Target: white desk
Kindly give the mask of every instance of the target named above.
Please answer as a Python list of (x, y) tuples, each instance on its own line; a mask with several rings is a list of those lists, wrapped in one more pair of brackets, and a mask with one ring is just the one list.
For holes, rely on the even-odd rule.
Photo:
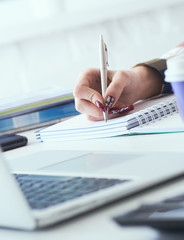
[[(56, 240), (67, 239), (67, 240), (74, 239), (90, 239), (115, 239), (138, 240), (155, 240), (184, 239), (184, 235), (171, 235), (166, 234), (162, 235), (156, 231), (148, 228), (121, 228), (112, 221), (111, 217), (120, 213), (129, 206), (137, 201), (140, 201), (142, 197), (140, 197), (131, 201), (118, 203), (82, 216), (51, 228), (33, 232), (27, 232), (11, 230), (0, 229), (0, 239), (16, 240), (41, 239), (47, 240), (48, 239)], [(166, 151), (173, 152), (175, 151), (184, 153), (183, 141), (184, 143), (184, 133), (166, 134), (125, 136), (119, 137), (95, 140), (96, 141), (91, 140), (85, 141), (65, 143), (66, 142), (48, 143), (36, 143), (33, 133), (27, 133), (29, 141), (28, 146), (13, 150), (4, 153), (4, 155), (9, 161), (13, 162), (13, 159), (18, 156), (22, 156), (30, 152), (34, 152), (47, 149), (59, 149), (68, 150), (68, 149), (104, 151), (107, 149), (113, 151), (118, 151), (130, 153), (131, 152), (146, 152), (155, 151), (159, 152)], [(154, 196), (149, 195), (148, 198), (157, 197), (158, 193), (152, 195)], [(174, 191), (169, 189), (168, 190), (169, 193)], [(167, 192), (165, 189), (163, 193)], [(163, 191), (161, 191), (160, 195)]]

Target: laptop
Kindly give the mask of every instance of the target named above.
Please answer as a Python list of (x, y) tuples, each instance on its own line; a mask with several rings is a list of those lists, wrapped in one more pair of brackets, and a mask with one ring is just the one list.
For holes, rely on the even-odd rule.
[(0, 227), (15, 228), (29, 230), (43, 228), (68, 219), (109, 203), (153, 186), (172, 177), (175, 177), (183, 173), (184, 165), (183, 157), (182, 153), (139, 153), (135, 154), (106, 152), (68, 151), (51, 150), (41, 151), (29, 154), (13, 160), (12, 162), (4, 159), (5, 156), (0, 151), (0, 189), (1, 193), (0, 204)]

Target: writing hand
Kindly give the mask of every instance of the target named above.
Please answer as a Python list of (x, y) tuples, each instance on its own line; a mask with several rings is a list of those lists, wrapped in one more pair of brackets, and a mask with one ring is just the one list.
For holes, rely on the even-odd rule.
[[(88, 119), (95, 121), (99, 120), (103, 120), (103, 112), (105, 108), (108, 108), (109, 115), (109, 119), (112, 118), (117, 117), (133, 109), (132, 105), (138, 100), (147, 98), (155, 95), (160, 93), (162, 85), (162, 81), (161, 77), (158, 72), (153, 69), (149, 67), (142, 66), (138, 66), (129, 70), (121, 71), (108, 71), (108, 87), (106, 91), (105, 98), (104, 102), (101, 94), (100, 69), (89, 69), (82, 73), (81, 74), (77, 83), (74, 89), (74, 93), (76, 109), (80, 112), (86, 114)], [(126, 110), (122, 111), (125, 107)]]

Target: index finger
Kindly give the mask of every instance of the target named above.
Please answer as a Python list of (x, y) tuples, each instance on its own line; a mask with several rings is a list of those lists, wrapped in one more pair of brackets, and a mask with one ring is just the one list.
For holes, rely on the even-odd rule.
[[(116, 71), (113, 76), (112, 79), (112, 81), (108, 87), (106, 91), (105, 102), (105, 106), (109, 107), (109, 108), (115, 105), (119, 99), (125, 87), (129, 84), (130, 80), (130, 75), (128, 71)], [(111, 102), (107, 102), (109, 101), (109, 98)]]
[(80, 99), (86, 100), (95, 104), (97, 100), (98, 101), (102, 103), (103, 103), (103, 99), (100, 93), (101, 91), (100, 83), (100, 79), (99, 70), (97, 69), (90, 69), (86, 71), (80, 76), (78, 83), (75, 87), (73, 92), (74, 96)]

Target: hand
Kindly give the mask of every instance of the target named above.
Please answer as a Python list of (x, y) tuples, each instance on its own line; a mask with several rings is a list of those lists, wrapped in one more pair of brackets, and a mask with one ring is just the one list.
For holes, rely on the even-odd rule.
[[(121, 115), (128, 111), (133, 110), (132, 104), (139, 100), (154, 96), (160, 93), (162, 86), (162, 79), (159, 73), (154, 69), (150, 67), (144, 66), (138, 66), (129, 70), (123, 71), (108, 71), (108, 87), (106, 91), (105, 98), (105, 102), (101, 96), (101, 92), (100, 69), (90, 69), (86, 71), (80, 75), (79, 80), (74, 89), (74, 93), (76, 109), (80, 112), (86, 114), (89, 120), (97, 121), (98, 120), (103, 120), (103, 112), (106, 107), (108, 110), (108, 118), (113, 118)], [(127, 110), (122, 111), (125, 107)]]

